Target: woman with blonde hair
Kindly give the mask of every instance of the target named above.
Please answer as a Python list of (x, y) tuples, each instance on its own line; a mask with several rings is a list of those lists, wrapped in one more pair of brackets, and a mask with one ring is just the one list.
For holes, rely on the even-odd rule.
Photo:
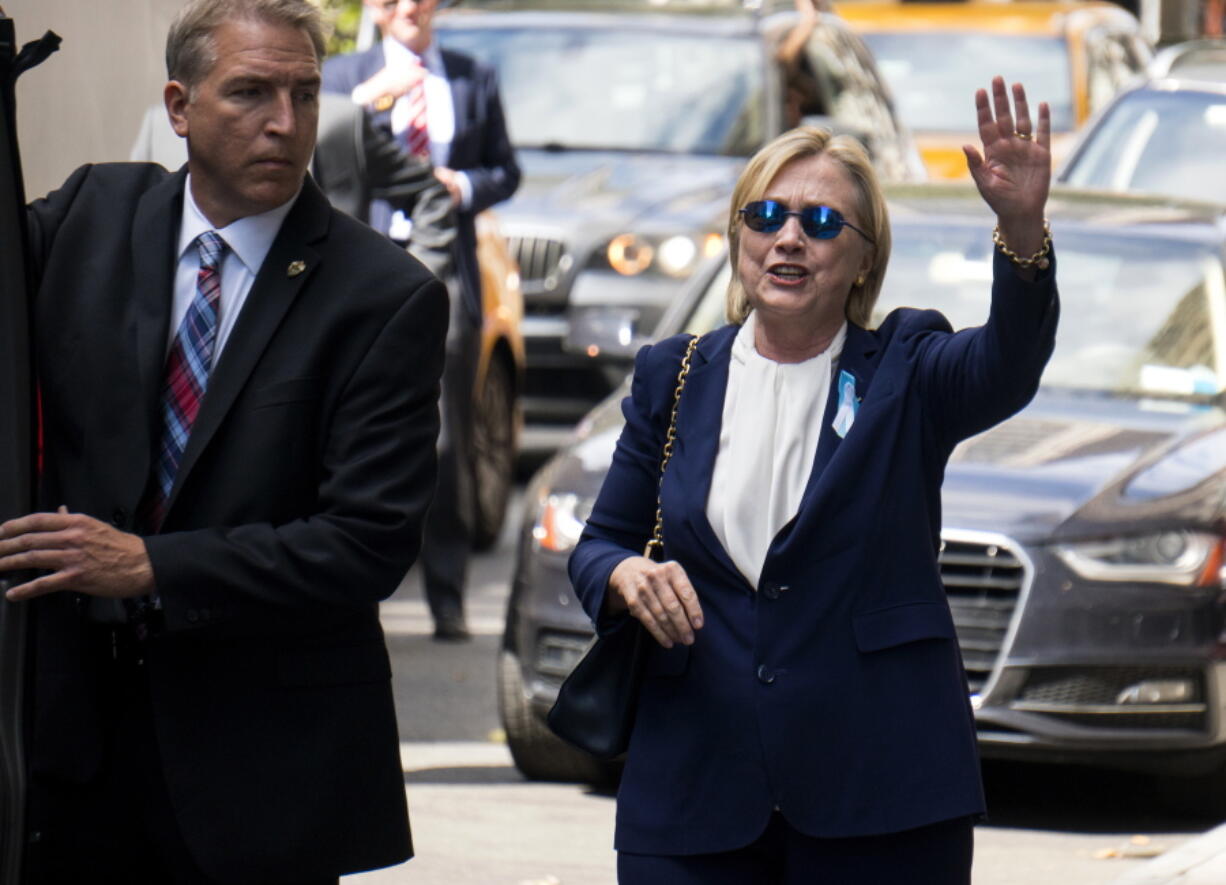
[[(836, 883), (840, 885), (966, 885), (970, 880), (974, 820), (984, 812), (973, 719), (956, 634), (939, 575), (940, 489), (945, 464), (956, 443), (1014, 414), (1032, 398), (1052, 348), (1058, 310), (1051, 242), (1043, 215), (1050, 181), (1049, 113), (1043, 104), (1033, 124), (1023, 88), (998, 79), (975, 95), (982, 149), (965, 148), (972, 176), (998, 220), (991, 309), (984, 326), (955, 332), (936, 311), (901, 309), (868, 328), (891, 250), (886, 205), (864, 150), (853, 139), (806, 127), (781, 135), (750, 160), (734, 191), (730, 221), (729, 324), (695, 342), (681, 335), (640, 351), (614, 461), (570, 565), (571, 581), (600, 633), (644, 627), (652, 638), (618, 801), (616, 844), (620, 881), (628, 883)], [(665, 562), (638, 555), (656, 525), (658, 507)], [(665, 439), (672, 439), (671, 457), (661, 475)]]

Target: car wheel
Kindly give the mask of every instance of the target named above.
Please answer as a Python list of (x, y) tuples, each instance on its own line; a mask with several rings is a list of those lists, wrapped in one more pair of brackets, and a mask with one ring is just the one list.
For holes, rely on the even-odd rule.
[(544, 720), (532, 709), (523, 685), (522, 672), (518, 658), (511, 652), (505, 650), (499, 655), (498, 692), (500, 717), (515, 766), (527, 779), (587, 783), (601, 785), (614, 782), (620, 769), (619, 764), (599, 760), (567, 744), (550, 731)]
[(475, 550), (486, 550), (493, 546), (500, 535), (514, 478), (516, 407), (515, 387), (510, 368), (505, 360), (495, 355), (491, 360), (476, 404), (473, 432), (473, 522), (472, 543)]

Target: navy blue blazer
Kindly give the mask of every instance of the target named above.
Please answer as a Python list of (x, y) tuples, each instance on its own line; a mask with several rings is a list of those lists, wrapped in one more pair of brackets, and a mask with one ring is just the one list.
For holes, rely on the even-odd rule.
[[(470, 208), (458, 213), (458, 230), (455, 242), (455, 260), (470, 319), (478, 323), (481, 316), (480, 279), (476, 256), (475, 215), (508, 198), (518, 189), (521, 175), (507, 130), (495, 70), (463, 54), (443, 49), (441, 53), (452, 96), (455, 118), (455, 129), (448, 161), (449, 168), (466, 173), (472, 185), (473, 199)], [(326, 91), (348, 94), (357, 86), (384, 68), (385, 62), (382, 44), (376, 44), (365, 51), (328, 58), (323, 67), (323, 86)], [(385, 201), (377, 200), (372, 203), (368, 223), (383, 234), (388, 232), (394, 209)], [(391, 108), (372, 113), (372, 123), (391, 131)]]
[[(1014, 414), (1032, 398), (1053, 345), (1058, 309), (1053, 267), (1032, 284), (1021, 280), (998, 253), (988, 323), (955, 333), (937, 311), (895, 310), (872, 332), (851, 324), (831, 388), (812, 470), (797, 514), (772, 541), (756, 592), (733, 565), (706, 518), (735, 325), (705, 335), (697, 347), (679, 410), (676, 446), (661, 488), (665, 555), (684, 566), (700, 597), (705, 623), (692, 646), (652, 647), (618, 802), (616, 848), (636, 853), (679, 854), (720, 852), (748, 844), (762, 832), (776, 807), (795, 828), (817, 838), (889, 833), (984, 811), (975, 730), (960, 653), (937, 565), (943, 471), (955, 443)], [(619, 561), (642, 550), (653, 526), (661, 453), (686, 335), (646, 347), (638, 354), (631, 394), (623, 403), (626, 424), (584, 534), (570, 560), (570, 575), (583, 605), (602, 633), (623, 627), (630, 616), (611, 617), (601, 611), (610, 574)], [(838, 374), (852, 374), (860, 406), (844, 439), (833, 431)]]

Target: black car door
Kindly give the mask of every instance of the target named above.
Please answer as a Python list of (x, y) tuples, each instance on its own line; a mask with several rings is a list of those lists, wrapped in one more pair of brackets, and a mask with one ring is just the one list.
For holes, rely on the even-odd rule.
[[(0, 522), (31, 511), (35, 473), (35, 399), (30, 344), (28, 285), (25, 266), (24, 191), (15, 127), (15, 82), (20, 73), (44, 59), (58, 44), (58, 38), (49, 33), (41, 40), (17, 52), (14, 23), (0, 8)], [(23, 738), (24, 672), (28, 646), (26, 607), (0, 600), (0, 884), (16, 883), (19, 878), (23, 840), (24, 790)]]

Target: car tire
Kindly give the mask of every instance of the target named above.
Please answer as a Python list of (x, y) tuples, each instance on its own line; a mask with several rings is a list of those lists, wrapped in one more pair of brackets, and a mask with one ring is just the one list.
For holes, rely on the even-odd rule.
[(475, 404), (472, 437), (473, 465), (473, 517), (472, 546), (479, 551), (489, 550), (496, 542), (501, 532), (514, 480), (515, 446), (517, 411), (516, 391), (511, 369), (506, 360), (495, 354), (491, 359)]
[(567, 744), (550, 731), (546, 723), (532, 708), (524, 688), (519, 659), (511, 651), (503, 650), (500, 654), (497, 680), (500, 717), (515, 766), (528, 780), (575, 782), (597, 785), (614, 783), (621, 768), (618, 764), (597, 759)]

